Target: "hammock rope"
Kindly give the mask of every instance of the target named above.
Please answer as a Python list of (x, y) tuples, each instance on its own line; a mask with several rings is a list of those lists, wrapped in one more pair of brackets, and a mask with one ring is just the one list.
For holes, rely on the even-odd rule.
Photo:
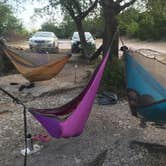
[(0, 91), (2, 91), (4, 93), (14, 101), (12, 102), (14, 102), (22, 106), (23, 108), (23, 114), (24, 128), (24, 139), (25, 149), (24, 162), (24, 166), (28, 165), (27, 164), (27, 135), (28, 137), (27, 130), (27, 117), (26, 112), (27, 114), (27, 109), (24, 103), (18, 98), (14, 96), (10, 93), (1, 87), (0, 86)]

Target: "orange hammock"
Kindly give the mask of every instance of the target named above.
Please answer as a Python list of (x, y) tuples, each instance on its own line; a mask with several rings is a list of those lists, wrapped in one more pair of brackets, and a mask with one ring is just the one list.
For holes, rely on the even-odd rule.
[(31, 82), (41, 81), (48, 80), (52, 78), (56, 75), (62, 70), (64, 66), (69, 60), (71, 56), (70, 54), (64, 57), (59, 60), (52, 60), (52, 61), (45, 64), (41, 64), (39, 65), (31, 60), (19, 55), (16, 53), (12, 51), (8, 48), (1, 42), (0, 43), (0, 47), (3, 51), (4, 53), (10, 60), (14, 65), (19, 72), (28, 80)]

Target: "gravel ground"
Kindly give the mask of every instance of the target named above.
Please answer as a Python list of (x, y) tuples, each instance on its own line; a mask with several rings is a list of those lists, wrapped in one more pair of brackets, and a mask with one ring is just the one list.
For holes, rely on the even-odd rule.
[[(32, 165), (35, 166), (47, 166), (45, 165), (54, 166), (142, 166), (166, 166), (166, 133), (164, 129), (159, 129), (149, 124), (145, 129), (141, 128), (140, 129), (139, 120), (132, 116), (131, 116), (127, 101), (125, 100), (120, 100), (116, 105), (102, 106), (98, 105), (95, 101), (93, 108), (82, 135), (78, 137), (66, 139), (54, 139), (47, 143), (41, 143), (37, 142), (38, 144), (43, 145), (43, 149), (39, 152), (28, 157), (28, 166)], [(89, 71), (91, 71), (91, 66), (86, 66), (86, 71), (83, 63), (77, 70), (78, 77), (77, 78), (77, 83), (75, 84), (73, 76), (74, 70), (73, 63), (69, 63), (64, 69), (56, 78), (49, 81), (37, 84), (36, 87), (30, 90), (26, 90), (21, 93), (17, 91), (17, 85), (16, 87), (9, 85), (9, 82), (14, 81), (23, 83), (27, 82), (19, 75), (12, 75), (0, 78), (0, 85), (22, 99), (28, 107), (53, 107), (61, 105), (65, 103), (78, 94), (82, 90), (82, 86), (86, 84)], [(20, 150), (23, 149), (24, 143), (23, 118), (21, 106), (16, 105), (7, 97), (4, 94), (0, 93), (0, 145), (1, 149), (0, 154), (0, 166), (23, 166), (23, 158), (20, 153)], [(36, 120), (28, 113), (28, 131), (34, 135), (45, 132)], [(48, 89), (46, 88), (48, 84), (50, 85)], [(43, 89), (42, 93), (38, 93)], [(71, 83), (67, 81), (72, 80)]]
[[(165, 157), (166, 149), (164, 150), (153, 145), (155, 143), (165, 145), (166, 143), (166, 135), (165, 130), (155, 128), (149, 125), (147, 128), (143, 129), (139, 127), (139, 121), (131, 116), (127, 102), (124, 100), (113, 106), (99, 106), (96, 102), (94, 105), (83, 134), (79, 137), (67, 139), (54, 139), (48, 143), (38, 143), (44, 146), (41, 151), (28, 157), (28, 165), (38, 166), (37, 165), (43, 166), (47, 165), (52, 166), (76, 166), (74, 165), (83, 166), (120, 166), (124, 165), (129, 166), (138, 166), (142, 165), (149, 166), (162, 166), (166, 165), (166, 161)], [(10, 111), (1, 115), (0, 128), (0, 144), (1, 148), (0, 155), (0, 165), (5, 166), (19, 166), (23, 165), (23, 157), (21, 156), (19, 151), (23, 148), (23, 120), (21, 108), (10, 102), (6, 107)], [(29, 133), (36, 134), (44, 132), (40, 125), (28, 114)], [(50, 96), (43, 100), (36, 99), (36, 100), (26, 103), (28, 107), (33, 105), (37, 106), (39, 102), (44, 106), (49, 101), (51, 106), (55, 101), (56, 99), (64, 95), (62, 95)], [(140, 145), (133, 141), (138, 141), (151, 143), (151, 149), (143, 145)], [(79, 90), (69, 91), (65, 96), (66, 98), (70, 97), (74, 94), (79, 92)]]

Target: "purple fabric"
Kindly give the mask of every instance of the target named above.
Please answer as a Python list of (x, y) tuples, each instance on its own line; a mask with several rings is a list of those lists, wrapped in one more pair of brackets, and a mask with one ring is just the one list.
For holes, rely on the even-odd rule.
[(87, 85), (81, 93), (76, 97), (66, 104), (60, 107), (55, 108), (39, 109), (34, 108), (30, 108), (29, 111), (33, 112), (37, 112), (43, 115), (47, 115), (49, 114), (51, 116), (59, 116), (68, 114), (72, 112), (73, 112), (74, 108), (75, 110), (77, 106), (80, 102), (88, 90), (92, 83), (99, 69), (102, 64), (102, 63), (104, 60), (104, 58), (103, 58), (101, 63), (98, 66), (94, 72), (90, 80)]
[(64, 138), (76, 136), (81, 134), (84, 128), (86, 122), (88, 118), (94, 101), (103, 73), (104, 69), (106, 65), (107, 60), (109, 56), (109, 52), (108, 52), (103, 61), (90, 86), (83, 98), (71, 115), (65, 120), (61, 122), (56, 119), (55, 117), (51, 117), (44, 115), (38, 113), (34, 111), (31, 111), (31, 112), (35, 117), (49, 133), (52, 136), (58, 138)]
[(33, 114), (34, 116), (42, 125), (48, 132), (53, 137), (59, 138), (61, 136), (62, 132), (61, 128), (60, 124), (61, 125), (59, 121), (57, 119), (44, 116), (43, 116), (39, 114)]

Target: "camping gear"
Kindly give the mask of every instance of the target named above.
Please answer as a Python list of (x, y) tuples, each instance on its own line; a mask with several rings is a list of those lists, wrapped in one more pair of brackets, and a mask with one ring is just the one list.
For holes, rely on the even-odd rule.
[[(81, 100), (79, 100), (78, 104), (74, 106), (74, 108), (72, 112), (67, 118), (63, 120), (59, 120), (57, 116), (56, 115), (56, 110), (52, 109), (53, 110), (49, 111), (46, 109), (39, 109), (39, 110), (34, 108), (28, 109), (31, 114), (37, 119), (48, 132), (52, 137), (61, 138), (65, 138), (77, 136), (81, 134), (84, 128), (86, 122), (89, 116), (95, 97), (104, 71), (110, 51), (109, 50), (103, 59), (100, 66), (98, 67), (88, 85), (85, 89), (84, 88), (83, 95), (81, 93)], [(70, 104), (66, 106), (70, 109)]]
[(126, 82), (128, 98), (130, 107), (133, 115), (137, 116), (135, 117), (140, 117), (144, 121), (148, 121), (160, 123), (165, 123), (166, 121), (166, 74), (165, 76), (166, 67), (164, 62), (162, 62), (162, 58), (158, 58), (158, 55), (154, 54), (154, 56), (150, 55), (147, 56), (138, 52), (130, 51), (126, 49), (124, 49), (125, 58), (126, 66), (125, 75), (126, 73)]
[(31, 82), (41, 81), (48, 80), (52, 78), (58, 74), (63, 68), (64, 66), (69, 60), (71, 56), (71, 54), (69, 54), (62, 58), (58, 60), (53, 60), (49, 61), (46, 63), (42, 63), (40, 62), (42, 58), (44, 59), (44, 57), (39, 57), (37, 60), (31, 57), (27, 58), (29, 57), (22, 56), (17, 53), (16, 53), (7, 47), (1, 39), (0, 41), (0, 48), (2, 51), (10, 60), (14, 65), (19, 72), (28, 80)]
[(97, 95), (97, 101), (99, 105), (105, 105), (116, 104), (118, 101), (118, 97), (115, 93), (104, 91), (100, 93)]

